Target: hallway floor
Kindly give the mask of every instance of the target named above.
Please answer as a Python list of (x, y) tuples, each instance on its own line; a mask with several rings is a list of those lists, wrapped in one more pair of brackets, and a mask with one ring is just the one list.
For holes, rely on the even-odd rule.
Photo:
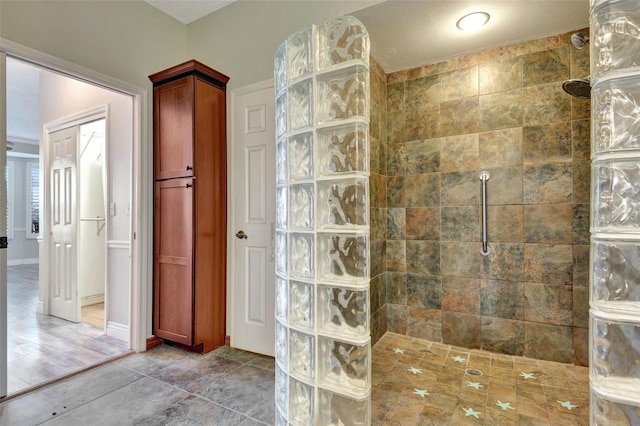
[[(105, 335), (102, 327), (83, 322), (74, 323), (55, 317), (36, 314), (38, 295), (38, 265), (17, 265), (7, 267), (8, 289), (8, 391), (11, 394), (104, 361), (112, 357), (121, 355), (129, 351), (126, 343)], [(94, 306), (91, 310), (92, 321), (97, 320), (98, 314)]]
[[(131, 425), (272, 425), (274, 420), (274, 358), (223, 347), (204, 356), (163, 345), (147, 352), (129, 356), (0, 404), (0, 425)], [(373, 348), (372, 383), (372, 425), (588, 425), (589, 390), (587, 368), (465, 349), (387, 333)]]

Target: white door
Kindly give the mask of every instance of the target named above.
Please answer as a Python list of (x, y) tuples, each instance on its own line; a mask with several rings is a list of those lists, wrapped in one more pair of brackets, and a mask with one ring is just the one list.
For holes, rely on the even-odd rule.
[[(6, 180), (5, 170), (6, 166), (6, 89), (6, 55), (0, 51), (0, 88), (4, 89), (0, 91), (0, 174), (3, 178), (3, 183), (0, 187), (0, 212), (4, 212), (0, 216), (0, 237), (6, 238), (6, 212), (7, 207)], [(0, 397), (7, 396), (7, 296), (7, 256), (6, 249), (0, 247)]]
[(233, 118), (234, 152), (232, 186), (232, 232), (237, 235), (233, 239), (233, 264), (234, 272), (233, 295), (233, 328), (230, 345), (241, 349), (273, 356), (275, 347), (275, 269), (274, 264), (275, 212), (275, 159), (274, 88), (270, 83), (237, 90), (233, 92)]
[(77, 202), (76, 169), (78, 126), (73, 126), (68, 128), (49, 133), (49, 144), (51, 165), (49, 175), (51, 201), (49, 213), (51, 236), (50, 314), (74, 322), (80, 322), (80, 306), (78, 298), (77, 277), (77, 215), (78, 207)]

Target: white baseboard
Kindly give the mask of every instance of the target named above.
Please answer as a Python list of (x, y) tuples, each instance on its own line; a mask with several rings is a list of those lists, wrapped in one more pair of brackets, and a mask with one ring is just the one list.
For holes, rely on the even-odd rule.
[(93, 295), (82, 297), (81, 300), (81, 306), (84, 307), (90, 305), (101, 303), (105, 301), (104, 293)]
[(7, 266), (26, 265), (35, 265), (39, 264), (39, 258), (28, 258), (24, 259), (19, 259), (7, 260)]
[(44, 316), (44, 305), (43, 301), (40, 301), (40, 299), (37, 303), (37, 307), (36, 312), (39, 314), (43, 314)]
[(109, 336), (123, 341), (129, 343), (129, 327), (125, 325), (109, 321), (107, 321), (106, 333), (108, 337)]

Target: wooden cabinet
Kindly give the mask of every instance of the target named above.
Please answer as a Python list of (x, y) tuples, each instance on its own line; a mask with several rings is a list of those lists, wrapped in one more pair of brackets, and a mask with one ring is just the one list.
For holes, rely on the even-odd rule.
[(157, 337), (189, 346), (200, 352), (209, 352), (225, 343), (226, 261), (226, 84), (229, 78), (196, 61), (190, 61), (149, 76), (154, 86), (154, 289), (153, 330)]

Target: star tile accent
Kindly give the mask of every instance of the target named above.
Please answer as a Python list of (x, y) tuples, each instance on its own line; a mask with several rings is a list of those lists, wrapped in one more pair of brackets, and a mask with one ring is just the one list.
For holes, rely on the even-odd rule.
[(455, 356), (451, 358), (456, 362), (462, 363), (466, 361), (466, 358), (458, 356)]
[(407, 370), (408, 371), (409, 371), (414, 374), (418, 374), (422, 373), (422, 370), (414, 367), (412, 367)]
[(474, 388), (479, 390), (479, 389), (484, 386), (477, 382), (467, 382), (467, 386), (470, 387)]
[(536, 378), (533, 373), (531, 373), (521, 372), (520, 375), (524, 380), (529, 379), (534, 379)]
[(569, 401), (562, 401), (558, 400), (557, 402), (562, 406), (568, 409), (569, 410), (573, 410), (571, 409), (576, 408), (579, 406), (571, 404), (571, 402)]
[(479, 415), (482, 413), (476, 411), (471, 408), (463, 408), (464, 412), (465, 410), (465, 415), (466, 417), (471, 416), (476, 417), (474, 418), (479, 419)]
[(426, 396), (430, 395), (428, 391), (427, 390), (423, 390), (414, 388), (414, 390), (413, 394), (415, 394), (423, 398)]
[(395, 347), (394, 351), (397, 355), (398, 353), (400, 354), (404, 354), (405, 350), (404, 349), (396, 348)]
[(514, 409), (509, 402), (501, 402), (499, 399), (496, 404), (498, 406), (503, 410), (505, 411), (508, 409), (514, 410)]

